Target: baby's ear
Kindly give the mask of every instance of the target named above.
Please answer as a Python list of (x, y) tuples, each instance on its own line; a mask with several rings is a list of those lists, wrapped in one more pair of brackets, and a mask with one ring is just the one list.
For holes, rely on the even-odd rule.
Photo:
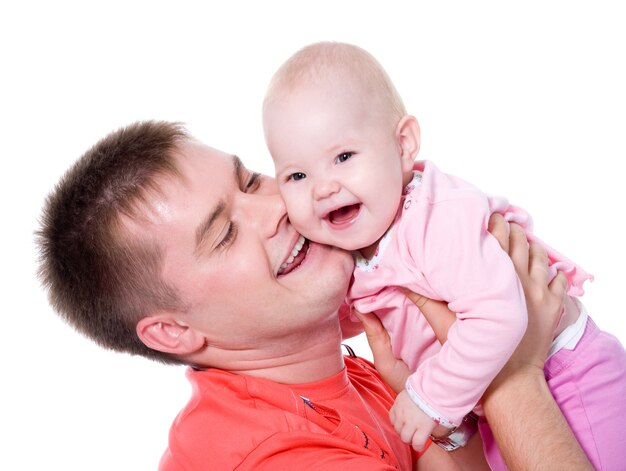
[(418, 122), (414, 116), (406, 115), (399, 122), (396, 129), (396, 138), (399, 146), (403, 172), (411, 172), (420, 148), (420, 130)]

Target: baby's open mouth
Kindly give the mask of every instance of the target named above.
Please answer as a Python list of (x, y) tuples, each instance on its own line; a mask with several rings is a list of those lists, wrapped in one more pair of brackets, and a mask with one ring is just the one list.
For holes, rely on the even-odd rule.
[(284, 275), (292, 271), (300, 265), (306, 257), (309, 247), (309, 242), (301, 235), (295, 245), (287, 259), (282, 263), (278, 271), (278, 275)]
[(360, 203), (350, 205), (342, 207), (330, 212), (327, 216), (329, 223), (336, 225), (340, 225), (351, 221), (357, 217), (360, 211), (361, 205)]

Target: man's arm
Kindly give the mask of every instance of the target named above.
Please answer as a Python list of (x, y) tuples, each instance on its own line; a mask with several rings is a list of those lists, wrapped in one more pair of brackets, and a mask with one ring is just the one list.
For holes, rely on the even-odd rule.
[(509, 361), (490, 386), (483, 397), (483, 406), (491, 428), (507, 465), (512, 470), (557, 469), (572, 470), (593, 469), (579, 445), (551, 394), (544, 376), (543, 367), (562, 308), (567, 282), (564, 275), (560, 274), (548, 284), (547, 256), (544, 250), (535, 244), (528, 245), (522, 229), (512, 223), (507, 241), (502, 243), (503, 249), (508, 251), (524, 288), (529, 318), (528, 328), (522, 341)]
[(486, 415), (503, 457), (510, 470), (533, 470), (537, 469), (564, 470), (594, 470), (590, 464), (553, 399), (544, 378), (538, 375), (528, 374), (516, 374), (508, 377), (486, 395), (483, 403)]

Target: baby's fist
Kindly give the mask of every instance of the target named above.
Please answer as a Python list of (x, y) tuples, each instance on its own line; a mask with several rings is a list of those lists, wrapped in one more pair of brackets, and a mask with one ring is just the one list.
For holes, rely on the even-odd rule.
[(390, 419), (396, 431), (400, 436), (403, 442), (409, 444), (417, 451), (421, 451), (424, 447), (430, 435), (437, 424), (416, 405), (410, 397), (407, 391), (403, 390), (398, 395), (393, 406), (390, 411)]

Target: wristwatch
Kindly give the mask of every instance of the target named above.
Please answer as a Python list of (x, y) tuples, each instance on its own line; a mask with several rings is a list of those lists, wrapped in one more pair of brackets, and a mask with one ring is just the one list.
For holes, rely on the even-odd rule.
[(478, 429), (478, 416), (472, 412), (469, 412), (463, 419), (460, 425), (451, 430), (449, 433), (443, 436), (437, 437), (431, 435), (432, 442), (447, 451), (452, 451), (467, 444), (470, 439)]

